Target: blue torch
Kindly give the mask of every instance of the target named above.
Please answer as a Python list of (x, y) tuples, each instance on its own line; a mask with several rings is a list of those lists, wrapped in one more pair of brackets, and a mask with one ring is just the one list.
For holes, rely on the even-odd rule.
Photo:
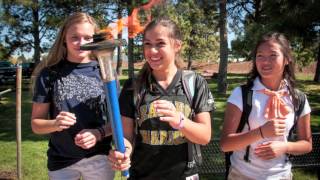
[[(120, 152), (125, 153), (125, 149), (123, 131), (120, 113), (118, 98), (117, 88), (117, 84), (114, 72), (112, 66), (113, 52), (116, 47), (121, 45), (125, 43), (125, 41), (119, 40), (106, 40), (106, 33), (100, 33), (93, 36), (94, 41), (91, 43), (83, 45), (79, 48), (82, 50), (92, 50), (96, 56), (97, 56), (100, 68), (101, 76), (104, 83), (106, 95), (106, 99), (108, 112), (107, 114), (108, 118), (111, 122), (112, 131), (113, 135), (113, 139), (115, 143), (116, 150)], [(129, 172), (127, 170), (122, 172), (122, 175), (127, 178), (129, 177)]]

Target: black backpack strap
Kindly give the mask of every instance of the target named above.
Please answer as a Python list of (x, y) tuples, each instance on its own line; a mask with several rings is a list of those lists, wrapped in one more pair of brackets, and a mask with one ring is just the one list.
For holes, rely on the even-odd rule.
[[(296, 126), (300, 116), (304, 108), (306, 97), (306, 95), (302, 92), (297, 89), (294, 90), (298, 100), (298, 102), (297, 106), (294, 107), (294, 123), (292, 127), (289, 132), (288, 137), (288, 141), (294, 141), (295, 139), (293, 133), (296, 129)], [(290, 161), (292, 155), (288, 154), (287, 155), (286, 161)]]
[(142, 102), (143, 102), (146, 92), (146, 88), (142, 83), (142, 86), (137, 92), (134, 87), (135, 79), (131, 79), (131, 86), (133, 90), (133, 101), (135, 109), (135, 133), (138, 134), (138, 127), (139, 129), (138, 122), (139, 122), (141, 118), (141, 114), (140, 107)]
[[(194, 105), (193, 98), (195, 93), (195, 89), (196, 73), (193, 71), (186, 70), (182, 70), (182, 74), (181, 76), (183, 89), (185, 92), (185, 94), (189, 103), (191, 107), (191, 116), (190, 118), (192, 121), (195, 115), (194, 110)], [(199, 144), (192, 143), (188, 141), (188, 168), (190, 168), (194, 167), (196, 163), (199, 165), (201, 165), (203, 160), (202, 159), (201, 149)]]
[[(250, 127), (249, 121), (248, 121), (250, 113), (251, 113), (252, 105), (252, 96), (253, 92), (248, 86), (244, 85), (241, 86), (242, 92), (243, 106), (243, 110), (241, 118), (240, 123), (237, 130), (238, 133), (242, 131), (244, 127), (245, 124), (249, 125), (248, 126), (249, 132), (251, 128)], [(249, 154), (250, 146), (249, 144), (246, 148), (246, 152), (244, 158), (244, 159), (246, 162), (250, 162), (249, 158)]]
[[(251, 112), (252, 106), (252, 98), (253, 92), (249, 86), (245, 85), (241, 85), (242, 95), (243, 109), (239, 124), (236, 132), (238, 133), (242, 132), (243, 129), (246, 123), (248, 126), (248, 127), (250, 131), (250, 127), (248, 119)], [(233, 152), (233, 151), (229, 152), (226, 152), (225, 155), (225, 162), (226, 170), (225, 175), (226, 179), (227, 179), (229, 171), (231, 164), (230, 158)], [(244, 160), (247, 162), (250, 162), (249, 157), (249, 155), (250, 145), (246, 147), (246, 152), (244, 156)]]
[(242, 132), (243, 128), (244, 128), (245, 124), (249, 124), (248, 121), (249, 116), (251, 112), (252, 106), (252, 97), (253, 91), (246, 85), (242, 85), (241, 87), (242, 93), (243, 107), (243, 111), (241, 117), (241, 119), (237, 129), (237, 133)]
[(293, 136), (293, 132), (296, 128), (297, 123), (302, 112), (304, 108), (306, 97), (306, 95), (304, 93), (297, 89), (294, 90), (297, 97), (298, 101), (297, 107), (294, 107), (294, 124), (290, 130), (289, 133), (288, 139), (294, 139)]
[(183, 89), (187, 98), (189, 105), (190, 103), (191, 109), (191, 117), (189, 118), (193, 119), (194, 115), (194, 108), (193, 99), (195, 92), (195, 82), (196, 76), (195, 72), (187, 70), (182, 70), (182, 74), (181, 79), (182, 77), (182, 83)]

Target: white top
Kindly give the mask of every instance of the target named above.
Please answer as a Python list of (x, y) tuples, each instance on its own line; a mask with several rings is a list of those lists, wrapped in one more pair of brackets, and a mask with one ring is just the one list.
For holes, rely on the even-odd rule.
[[(294, 121), (294, 114), (292, 100), (290, 96), (284, 96), (282, 98), (286, 104), (292, 109), (290, 113), (286, 116), (286, 136), (268, 138), (262, 139), (250, 145), (249, 157), (250, 163), (244, 161), (245, 148), (238, 151), (234, 151), (230, 159), (232, 166), (240, 171), (244, 175), (250, 177), (254, 179), (274, 179), (280, 176), (287, 175), (291, 172), (291, 163), (286, 161), (286, 156), (285, 154), (274, 159), (268, 160), (263, 160), (259, 158), (254, 154), (254, 150), (256, 146), (264, 142), (275, 140), (276, 141), (282, 141), (286, 142), (290, 130), (293, 125)], [(268, 89), (261, 83), (259, 78), (254, 79), (254, 84), (252, 88), (253, 92), (252, 99), (252, 108), (251, 112), (249, 116), (249, 120), (250, 128), (253, 129), (257, 128), (267, 122), (267, 119), (265, 119), (264, 114), (265, 107), (269, 96), (262, 93), (257, 90)], [(233, 104), (243, 111), (242, 96), (241, 87), (236, 87), (233, 91), (229, 98), (228, 97), (228, 102)], [(311, 112), (311, 110), (307, 98), (305, 102), (304, 108), (300, 116), (301, 117)], [(248, 126), (246, 123), (242, 132), (248, 132)], [(287, 86), (283, 90), (288, 91)]]

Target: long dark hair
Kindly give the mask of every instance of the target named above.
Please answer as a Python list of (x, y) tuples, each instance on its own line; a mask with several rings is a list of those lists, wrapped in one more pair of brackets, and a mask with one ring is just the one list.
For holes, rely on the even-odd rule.
[[(160, 25), (167, 28), (168, 29), (170, 38), (172, 38), (176, 40), (182, 41), (182, 35), (180, 30), (175, 22), (170, 19), (166, 17), (161, 17), (153, 20), (148, 24), (144, 30), (143, 35), (143, 41), (144, 39), (147, 31), (148, 31), (154, 28), (158, 25)], [(140, 72), (136, 80), (136, 89), (135, 87), (136, 92), (140, 92), (141, 88), (146, 88), (148, 85), (149, 81), (148, 79), (150, 75), (152, 70), (148, 63), (146, 62)], [(175, 57), (175, 65), (176, 65), (178, 69), (180, 69), (184, 67), (183, 61), (180, 57), (180, 53), (177, 53)]]
[(283, 77), (282, 78), (286, 80), (288, 84), (288, 88), (291, 95), (293, 99), (293, 103), (295, 107), (297, 106), (298, 102), (298, 98), (296, 93), (295, 92), (295, 79), (294, 66), (295, 64), (291, 49), (289, 40), (281, 33), (275, 32), (271, 32), (262, 36), (261, 38), (256, 45), (255, 49), (252, 53), (253, 63), (252, 69), (249, 75), (247, 83), (248, 86), (251, 87), (253, 86), (253, 82), (256, 77), (262, 78), (258, 72), (256, 65), (256, 56), (257, 50), (261, 44), (271, 41), (275, 42), (280, 45), (280, 49), (284, 56), (288, 62), (285, 66), (283, 73)]

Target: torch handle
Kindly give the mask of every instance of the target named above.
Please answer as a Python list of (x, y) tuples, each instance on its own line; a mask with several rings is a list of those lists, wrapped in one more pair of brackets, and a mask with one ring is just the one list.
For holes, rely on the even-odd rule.
[[(109, 118), (111, 122), (112, 131), (113, 133), (113, 137), (115, 144), (116, 150), (122, 153), (125, 153), (125, 149), (123, 131), (120, 113), (118, 98), (117, 91), (117, 87), (116, 80), (112, 80), (105, 83), (106, 94), (108, 113)], [(122, 172), (122, 175), (128, 178), (129, 176), (129, 171), (127, 170)]]

